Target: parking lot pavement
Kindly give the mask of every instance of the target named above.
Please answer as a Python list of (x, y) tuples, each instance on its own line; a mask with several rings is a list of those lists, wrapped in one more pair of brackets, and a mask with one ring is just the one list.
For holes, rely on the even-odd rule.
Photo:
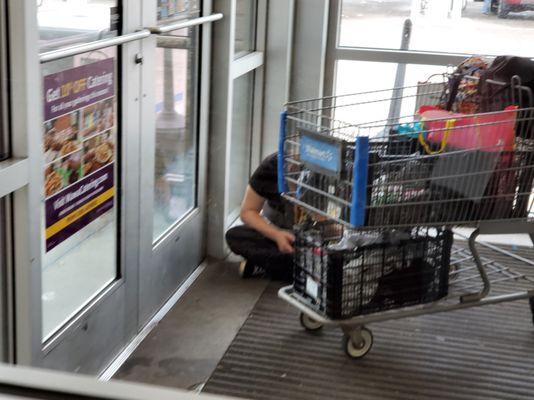
[[(340, 41), (341, 45), (350, 46), (398, 48), (403, 24), (408, 17), (413, 21), (413, 28), (410, 48), (416, 50), (425, 50), (464, 53), (489, 54), (493, 55), (508, 54), (532, 56), (532, 43), (534, 36), (534, 12), (510, 13), (507, 19), (500, 19), (495, 15), (482, 15), (482, 2), (468, 0), (466, 8), (459, 18), (450, 18), (444, 13), (424, 14), (420, 12), (420, 0), (344, 0), (343, 7)], [(438, 0), (425, 0), (430, 3)]]

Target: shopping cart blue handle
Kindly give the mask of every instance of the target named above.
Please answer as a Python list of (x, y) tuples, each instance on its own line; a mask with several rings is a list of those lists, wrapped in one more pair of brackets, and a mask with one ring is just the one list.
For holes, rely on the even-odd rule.
[(356, 137), (354, 155), (353, 179), (352, 198), (351, 204), (350, 223), (356, 227), (362, 227), (365, 223), (365, 217), (367, 197), (368, 164), (369, 158), (369, 137)]
[(280, 115), (279, 138), (277, 168), (277, 173), (278, 189), (279, 193), (285, 193), (287, 190), (285, 181), (284, 176), (284, 146), (286, 134), (287, 118), (287, 111), (283, 111)]

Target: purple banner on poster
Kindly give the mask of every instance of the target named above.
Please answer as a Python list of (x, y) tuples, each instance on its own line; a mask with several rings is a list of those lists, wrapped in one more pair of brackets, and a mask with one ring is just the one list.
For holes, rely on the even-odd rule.
[(47, 121), (62, 115), (67, 114), (79, 109), (115, 95), (115, 71), (113, 58), (109, 58), (86, 65), (70, 69), (44, 77), (44, 83), (45, 107), (44, 111), (45, 121)]
[(47, 252), (68, 238), (111, 209), (114, 204), (114, 164), (111, 163), (47, 199), (45, 203), (46, 221), (46, 248)]

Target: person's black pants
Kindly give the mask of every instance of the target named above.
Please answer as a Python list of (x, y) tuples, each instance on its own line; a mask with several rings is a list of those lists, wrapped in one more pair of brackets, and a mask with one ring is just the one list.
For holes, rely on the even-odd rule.
[(270, 277), (277, 280), (292, 281), (293, 277), (293, 254), (284, 254), (279, 251), (276, 243), (252, 228), (243, 225), (234, 227), (228, 230), (226, 234), (226, 240), (231, 250), (236, 254), (241, 256), (254, 265), (263, 268)]

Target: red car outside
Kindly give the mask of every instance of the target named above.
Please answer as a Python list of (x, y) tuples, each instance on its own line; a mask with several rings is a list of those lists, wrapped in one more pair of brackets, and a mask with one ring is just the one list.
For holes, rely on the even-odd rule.
[(507, 17), (510, 12), (521, 12), (530, 10), (534, 10), (534, 0), (492, 0), (492, 10), (495, 10), (499, 18), (503, 18)]

